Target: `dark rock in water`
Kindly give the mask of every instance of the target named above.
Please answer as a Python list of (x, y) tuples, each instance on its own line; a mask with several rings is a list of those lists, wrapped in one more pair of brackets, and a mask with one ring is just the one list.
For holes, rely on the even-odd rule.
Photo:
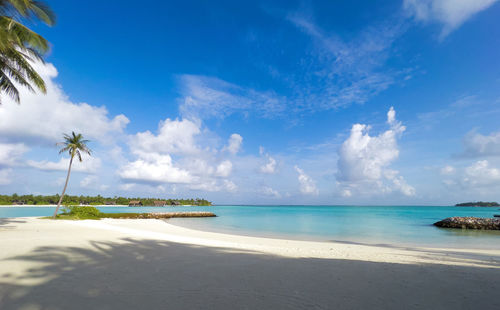
[(495, 214), (494, 217), (500, 217), (500, 214)]
[(482, 207), (496, 207), (500, 206), (500, 204), (496, 202), (488, 202), (479, 201), (475, 202), (471, 202), (459, 203), (454, 206), (463, 206)]
[(500, 230), (500, 218), (488, 218), (466, 217), (451, 217), (434, 223), (435, 227), (436, 226), (444, 228), (454, 228), (469, 229), (492, 230)]

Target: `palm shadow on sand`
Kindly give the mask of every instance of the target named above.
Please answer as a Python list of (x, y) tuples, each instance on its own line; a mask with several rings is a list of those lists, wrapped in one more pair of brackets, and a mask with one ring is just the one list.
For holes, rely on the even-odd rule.
[(463, 267), (433, 264), (419, 265), (380, 263), (346, 260), (306, 258), (289, 258), (247, 251), (180, 244), (170, 242), (149, 240), (123, 239), (119, 242), (91, 242), (92, 248), (68, 247), (40, 247), (27, 255), (6, 259), (22, 263), (33, 263), (37, 265), (20, 275), (0, 274), (0, 309), (6, 310), (15, 309), (364, 309), (368, 308), (381, 309), (500, 309), (500, 300), (495, 297), (500, 290), (500, 268)]

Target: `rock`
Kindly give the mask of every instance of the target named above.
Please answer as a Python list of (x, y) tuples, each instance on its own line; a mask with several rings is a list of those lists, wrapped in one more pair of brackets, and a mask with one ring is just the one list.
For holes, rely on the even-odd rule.
[(454, 228), (469, 229), (492, 230), (500, 230), (500, 218), (488, 218), (466, 217), (451, 217), (434, 223), (435, 226), (445, 228)]

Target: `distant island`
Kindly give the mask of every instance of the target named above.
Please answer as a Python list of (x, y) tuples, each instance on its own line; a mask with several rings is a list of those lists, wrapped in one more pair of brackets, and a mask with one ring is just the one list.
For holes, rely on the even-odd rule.
[(497, 202), (485, 202), (480, 201), (476, 202), (471, 202), (459, 203), (454, 206), (466, 206), (483, 207), (496, 207), (500, 206)]
[[(63, 199), (63, 205), (108, 205), (149, 206), (183, 205), (204, 206), (212, 206), (211, 202), (207, 200), (198, 198), (194, 199), (188, 199), (144, 198), (137, 197), (133, 198), (121, 197), (104, 197), (99, 195), (95, 196), (79, 196), (65, 195)], [(0, 205), (56, 205), (60, 197), (58, 194), (54, 195), (22, 195), (14, 194), (12, 195), (0, 195)]]

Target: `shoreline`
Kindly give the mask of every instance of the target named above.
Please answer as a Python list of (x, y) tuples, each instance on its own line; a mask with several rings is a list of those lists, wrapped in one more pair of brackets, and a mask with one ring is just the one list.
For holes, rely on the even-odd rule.
[[(82, 234), (84, 230), (93, 230), (101, 234), (116, 233), (127, 237), (160, 240), (192, 245), (256, 251), (268, 254), (292, 257), (311, 257), (333, 259), (352, 259), (373, 262), (412, 264), (417, 263), (443, 264), (495, 268), (500, 268), (500, 249), (487, 249), (417, 246), (405, 245), (391, 243), (383, 244), (368, 244), (345, 241), (322, 241), (287, 239), (257, 236), (251, 236), (199, 230), (169, 223), (172, 220), (142, 219), (112, 219), (90, 220), (63, 220), (53, 221), (36, 217), (4, 218), (4, 220), (23, 223), (18, 226), (36, 228), (38, 235), (41, 231), (40, 227), (52, 228), (64, 226), (68, 235), (77, 235)], [(53, 240), (54, 244), (58, 244), (58, 240)], [(416, 252), (421, 254), (415, 256)]]
[[(281, 233), (270, 231), (255, 231), (239, 229), (234, 231), (224, 228), (216, 228), (212, 226), (206, 226), (200, 227), (193, 223), (193, 221), (179, 218), (172, 218), (169, 224), (177, 226), (182, 228), (199, 231), (205, 233), (213, 233), (224, 234), (243, 237), (251, 237), (269, 239), (279, 239), (295, 241), (334, 243), (372, 246), (385, 247), (418, 248), (460, 250), (462, 249), (473, 250), (477, 249), (482, 250), (496, 250), (500, 251), (500, 245), (496, 246), (486, 245), (468, 246), (468, 247), (444, 244), (432, 244), (418, 243), (406, 241), (392, 241), (372, 239), (341, 239), (343, 238), (333, 239), (325, 236), (306, 234), (295, 234)], [(497, 234), (497, 231), (467, 230), (471, 233), (485, 233)], [(435, 228), (430, 223), (429, 228)], [(500, 234), (497, 235), (500, 239)]]

